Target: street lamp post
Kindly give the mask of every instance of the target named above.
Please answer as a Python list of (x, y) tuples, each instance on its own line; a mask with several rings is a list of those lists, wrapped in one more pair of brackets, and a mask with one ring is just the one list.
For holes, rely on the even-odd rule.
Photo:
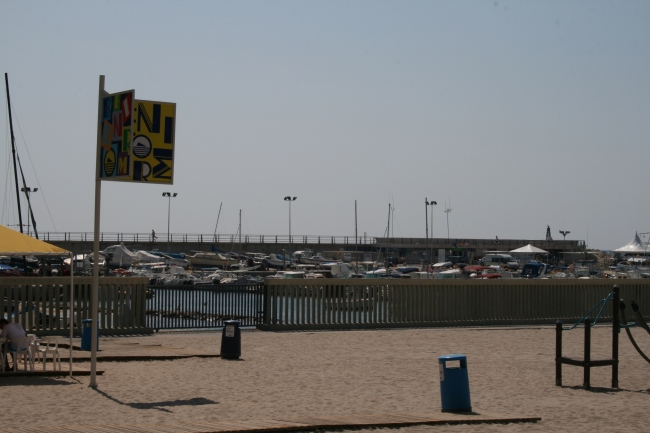
[(27, 198), (28, 206), (28, 219), (27, 217), (28, 225), (28, 231), (27, 235), (30, 236), (30, 218), (32, 213), (31, 206), (31, 202), (29, 198), (30, 193), (39, 191), (38, 190), (38, 188), (25, 187), (21, 187), (21, 191), (24, 192)]
[(175, 197), (179, 194), (175, 193), (167, 192), (163, 192), (161, 196), (169, 198), (168, 199), (168, 229), (167, 234), (168, 252), (170, 252), (170, 211), (171, 197)]
[[(296, 200), (298, 198), (296, 197), (286, 196), (285, 198), (284, 196), (284, 201), (288, 201), (289, 203), (289, 239), (290, 245), (289, 254), (293, 253), (292, 252), (292, 246), (291, 225), (291, 202)], [(285, 271), (286, 269), (286, 253), (285, 255)]]
[[(425, 224), (427, 224), (428, 223), (427, 218), (427, 214), (428, 206), (432, 206), (431, 217), (431, 239), (433, 239), (433, 206), (437, 205), (437, 202), (432, 200), (430, 203), (426, 197), (425, 198)], [(427, 246), (430, 251), (429, 254), (429, 264), (433, 263), (432, 262), (433, 249), (430, 242), (429, 241), (429, 231), (427, 227)]]
[[(564, 241), (563, 244), (563, 259), (565, 263), (564, 264), (566, 267), (566, 246)], [(570, 233), (570, 231), (567, 231), (559, 230), (559, 233), (563, 235), (563, 239), (565, 242), (566, 238), (566, 235)]]

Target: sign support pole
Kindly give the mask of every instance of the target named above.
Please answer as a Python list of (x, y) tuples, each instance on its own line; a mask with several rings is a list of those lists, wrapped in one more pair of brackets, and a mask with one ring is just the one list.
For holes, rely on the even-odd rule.
[(96, 172), (95, 183), (94, 233), (93, 254), (93, 274), (91, 294), (91, 317), (92, 321), (91, 346), (91, 374), (89, 387), (97, 388), (96, 377), (97, 349), (98, 329), (98, 297), (99, 275), (99, 245), (100, 223), (101, 195), (101, 180), (100, 176), (101, 160), (101, 135), (103, 99), (105, 95), (104, 86), (105, 76), (100, 74), (99, 83), (98, 107), (97, 142)]

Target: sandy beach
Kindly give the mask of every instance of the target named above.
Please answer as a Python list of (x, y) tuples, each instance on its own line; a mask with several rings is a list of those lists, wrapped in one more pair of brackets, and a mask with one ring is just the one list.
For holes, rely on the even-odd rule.
[[(237, 361), (214, 358), (194, 358), (164, 361), (101, 362), (98, 367), (106, 372), (99, 377), (97, 390), (88, 387), (89, 377), (66, 379), (18, 377), (1, 379), (5, 427), (15, 428), (27, 422), (32, 427), (57, 425), (176, 424), (187, 422), (258, 420), (320, 415), (403, 413), (408, 414), (439, 413), (441, 407), (437, 357), (451, 353), (461, 353), (467, 355), (472, 405), (476, 411), (512, 416), (539, 416), (543, 420), (535, 424), (508, 424), (404, 427), (407, 432), (538, 432), (647, 431), (650, 418), (650, 366), (635, 352), (626, 335), (621, 332), (620, 353), (620, 390), (610, 389), (611, 367), (592, 369), (592, 391), (582, 389), (582, 368), (564, 366), (564, 387), (555, 387), (555, 332), (553, 327), (525, 328), (465, 328), (275, 333), (248, 331), (242, 332), (242, 359)], [(221, 334), (217, 332), (176, 332), (143, 337), (120, 337), (130, 341), (219, 350)], [(593, 329), (592, 357), (608, 357), (611, 349), (611, 326), (603, 325)], [(564, 335), (564, 356), (581, 356), (583, 331), (579, 328)], [(636, 328), (634, 334), (643, 349), (650, 353), (650, 336)], [(89, 368), (88, 362), (77, 366)]]

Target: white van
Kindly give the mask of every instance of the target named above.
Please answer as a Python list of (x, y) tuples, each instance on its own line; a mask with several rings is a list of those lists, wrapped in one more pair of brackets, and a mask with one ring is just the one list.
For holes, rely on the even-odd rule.
[(480, 260), (480, 264), (484, 266), (492, 266), (497, 265), (506, 268), (510, 269), (515, 270), (519, 268), (519, 264), (515, 258), (508, 254), (487, 254)]

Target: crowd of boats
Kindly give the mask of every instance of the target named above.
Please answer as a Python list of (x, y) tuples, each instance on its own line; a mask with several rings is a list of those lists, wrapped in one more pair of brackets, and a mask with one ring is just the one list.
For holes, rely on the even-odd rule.
[[(470, 264), (450, 261), (415, 266), (396, 262), (389, 258), (383, 261), (365, 261), (341, 260), (325, 257), (310, 250), (302, 250), (287, 254), (275, 254), (195, 251), (190, 255), (179, 253), (164, 253), (159, 251), (131, 250), (123, 244), (111, 246), (100, 252), (99, 266), (103, 275), (148, 277), (151, 285), (242, 284), (259, 284), (266, 278), (296, 279), (333, 278), (468, 279), (504, 279), (518, 278), (559, 279), (575, 278), (579, 279), (602, 278), (650, 278), (650, 261), (646, 256), (624, 257), (622, 261), (614, 262), (614, 257), (601, 253), (590, 260), (565, 265), (561, 262), (553, 264), (545, 263), (539, 260), (519, 260), (509, 254), (487, 254)], [(43, 264), (34, 258), (20, 258), (0, 257), (0, 276), (33, 275), (69, 275), (71, 259), (67, 258), (58, 263)], [(92, 254), (80, 254), (74, 257), (75, 274), (91, 276), (93, 264)]]

